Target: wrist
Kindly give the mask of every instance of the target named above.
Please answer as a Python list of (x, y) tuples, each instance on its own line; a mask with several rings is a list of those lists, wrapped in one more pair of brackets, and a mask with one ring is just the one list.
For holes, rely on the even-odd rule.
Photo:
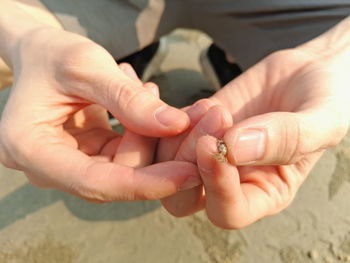
[(328, 61), (345, 63), (350, 66), (350, 15), (328, 31), (316, 38), (296, 48), (311, 55), (317, 59), (322, 59)]
[[(12, 0), (13, 1), (4, 0), (0, 2), (0, 8), (2, 11), (0, 18), (0, 39), (2, 40), (0, 43), (0, 57), (10, 66), (12, 66), (13, 62), (14, 53), (16, 52), (16, 48), (21, 39), (32, 32), (42, 28), (62, 28), (57, 21), (53, 23), (53, 15), (48, 12), (38, 8), (28, 6), (19, 2)], [(52, 19), (47, 19), (47, 23), (43, 20), (49, 17)], [(14, 23), (13, 18), (16, 17), (16, 21)]]

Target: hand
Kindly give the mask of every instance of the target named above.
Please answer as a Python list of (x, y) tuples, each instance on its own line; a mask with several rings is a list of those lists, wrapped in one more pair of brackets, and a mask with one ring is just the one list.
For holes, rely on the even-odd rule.
[(219, 162), (214, 156), (217, 151), (216, 140), (208, 135), (197, 139), (196, 153), (197, 163), (204, 185), (205, 193), (198, 187), (164, 199), (163, 204), (170, 213), (177, 216), (184, 216), (205, 208), (209, 219), (216, 225), (223, 228), (241, 228), (263, 217), (277, 213), (288, 206), (292, 201), (298, 189), (324, 150), (340, 142), (349, 128), (349, 100), (347, 65), (339, 56), (317, 56), (307, 49), (298, 48), (274, 53), (266, 58), (234, 80), (212, 97), (211, 101), (222, 106), (232, 114), (236, 124), (225, 131), (223, 138), (228, 148), (228, 163)]
[[(96, 202), (143, 199), (157, 199), (176, 192), (185, 187), (185, 182), (189, 177), (192, 184), (196, 180), (199, 184), (198, 175), (194, 165), (182, 162), (171, 162), (140, 168), (150, 163), (153, 158), (154, 140), (137, 135), (156, 136), (168, 136), (176, 134), (187, 128), (189, 121), (186, 114), (167, 105), (156, 97), (151, 91), (140, 82), (126, 75), (103, 48), (83, 37), (60, 30), (44, 28), (29, 32), (17, 43), (12, 63), (15, 79), (8, 102), (3, 113), (0, 125), (0, 160), (5, 166), (24, 171), (31, 182), (42, 187), (56, 188)], [(104, 108), (109, 110), (128, 130), (122, 138), (110, 129)]]
[[(159, 141), (156, 160), (159, 162), (164, 162), (172, 160), (190, 162), (197, 165), (197, 155), (196, 151), (198, 141), (201, 137), (209, 135), (218, 138), (222, 138), (225, 133), (232, 125), (232, 116), (226, 109), (221, 106), (214, 106), (214, 104), (211, 100), (203, 99), (191, 106), (183, 109), (189, 116), (191, 121), (189, 129), (185, 132), (176, 136), (167, 138), (163, 138)], [(172, 214), (176, 216), (186, 216), (204, 208), (205, 202), (205, 197), (203, 185), (200, 185), (188, 191), (183, 191), (171, 196), (165, 198), (161, 200), (165, 208)], [(215, 157), (214, 153), (211, 157)]]

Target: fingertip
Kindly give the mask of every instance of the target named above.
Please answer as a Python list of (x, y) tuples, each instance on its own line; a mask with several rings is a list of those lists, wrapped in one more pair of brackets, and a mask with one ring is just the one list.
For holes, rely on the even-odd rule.
[(155, 83), (151, 82), (148, 82), (144, 84), (145, 88), (147, 88), (154, 96), (158, 98), (160, 97), (159, 88)]
[(222, 112), (223, 122), (225, 123), (226, 127), (230, 127), (234, 124), (234, 120), (232, 114), (225, 108), (221, 106), (215, 106), (220, 108)]
[[(216, 151), (215, 147), (216, 143), (216, 138), (221, 138), (230, 125), (232, 124), (230, 116), (222, 109), (215, 106), (209, 109), (194, 127), (190, 130), (189, 134), (181, 144), (177, 153), (176, 158), (181, 160), (185, 160), (193, 163), (197, 163), (197, 158), (196, 151), (198, 140), (202, 137), (208, 135), (214, 137), (204, 137), (200, 143), (200, 145), (204, 144), (206, 146), (199, 146), (202, 150), (199, 152), (206, 152), (211, 148), (212, 156)], [(204, 166), (208, 161), (203, 163)], [(202, 157), (206, 159), (208, 157)]]
[(156, 158), (156, 162), (162, 162), (167, 161), (174, 160), (177, 152), (183, 140), (187, 137), (188, 133), (187, 131), (176, 136), (171, 137), (167, 137), (160, 139), (158, 145), (157, 144)]
[(115, 151), (113, 162), (117, 163), (124, 166), (136, 168), (144, 167), (151, 164), (153, 161), (154, 153), (156, 145), (156, 139), (139, 135), (129, 131), (126, 131), (124, 135), (121, 139), (118, 147), (116, 153)]
[(156, 200), (164, 198), (184, 190), (192, 188), (202, 184), (202, 182), (196, 166), (188, 162), (171, 161), (159, 163), (136, 170), (135, 175), (135, 180), (143, 183), (138, 185), (137, 184), (136, 194), (139, 198), (137, 199), (150, 200)]
[(164, 133), (161, 137), (167, 136), (171, 136), (176, 135), (184, 131), (189, 127), (190, 121), (188, 115), (184, 112), (179, 109), (166, 105), (164, 105), (156, 109), (154, 113), (154, 117), (159, 124), (160, 124), (160, 128), (165, 128)]
[(199, 122), (199, 121), (207, 112), (214, 104), (211, 100), (207, 99), (202, 99), (198, 101), (191, 106), (186, 109), (186, 113), (187, 113), (191, 121), (191, 125), (194, 125)]
[(233, 118), (230, 112), (224, 107), (220, 105), (215, 105), (209, 110), (212, 111), (216, 115), (220, 116), (222, 122), (222, 126), (226, 128), (226, 129), (232, 126), (233, 124)]
[(167, 137), (176, 135), (187, 129), (189, 125), (189, 118), (187, 114), (181, 110), (168, 105), (160, 99), (156, 97), (142, 85), (135, 85), (135, 82), (130, 81), (123, 84), (119, 83), (120, 87), (119, 86), (120, 91), (116, 92), (116, 96), (110, 96), (113, 98), (110, 102), (110, 106), (108, 109), (125, 127), (131, 131), (141, 135), (153, 137)]
[(123, 63), (119, 64), (119, 69), (126, 75), (130, 78), (139, 82), (140, 82), (140, 80), (132, 66), (128, 63)]
[(209, 135), (213, 136), (217, 138), (221, 138), (225, 133), (227, 129), (232, 126), (232, 118), (229, 113), (219, 106), (212, 106), (208, 111), (201, 119), (196, 126), (196, 127), (201, 135)]

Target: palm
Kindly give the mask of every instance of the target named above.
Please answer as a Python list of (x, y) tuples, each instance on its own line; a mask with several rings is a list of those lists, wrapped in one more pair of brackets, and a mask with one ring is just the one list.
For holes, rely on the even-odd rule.
[[(323, 89), (322, 83), (327, 76), (321, 79), (317, 68), (312, 65), (301, 70), (300, 61), (309, 61), (309, 58), (302, 54), (298, 57), (291, 53), (289, 57), (284, 54), (277, 54), (266, 61), (253, 71), (249, 71), (240, 78), (230, 83), (213, 97), (219, 100), (232, 114), (236, 122), (245, 121), (251, 117), (261, 115), (269, 115), (269, 113), (284, 112), (289, 112), (294, 113), (302, 110), (306, 107), (310, 107), (312, 103), (320, 103), (323, 99), (329, 99), (328, 89)], [(261, 195), (271, 192), (266, 190), (272, 187), (279, 192), (281, 187), (287, 189), (291, 187), (289, 177), (299, 177), (298, 183), (300, 183), (309, 169), (305, 165), (310, 165), (308, 156), (292, 165), (284, 166), (239, 167), (239, 171), (242, 183), (249, 183), (254, 184), (265, 191), (260, 191)], [(279, 200), (285, 200), (286, 196), (281, 195)]]
[(145, 85), (131, 76), (132, 67), (124, 71), (104, 48), (83, 37), (64, 31), (48, 28), (42, 28), (30, 32), (18, 43), (13, 64), (15, 80), (1, 120), (1, 147), (0, 155), (1, 161), (5, 166), (24, 171), (31, 182), (39, 186), (59, 189), (90, 200), (109, 201), (126, 200), (157, 199), (200, 183), (195, 166), (184, 162), (170, 162), (163, 164), (148, 165), (153, 158), (154, 140), (128, 131), (122, 136), (115, 133), (107, 126), (106, 114), (97, 104), (108, 110), (132, 131), (147, 136), (168, 136), (179, 133), (187, 127), (189, 121), (185, 113), (167, 105), (155, 96), (157, 87), (153, 84)]
[[(199, 189), (181, 193), (163, 200), (164, 206), (172, 213), (179, 216), (187, 215), (205, 207), (209, 218), (218, 225), (225, 227), (240, 227), (251, 223), (264, 216), (276, 213), (288, 206), (294, 197), (299, 187), (323, 151), (328, 146), (329, 141), (325, 141), (321, 148), (317, 142), (322, 133), (312, 133), (310, 127), (319, 127), (320, 120), (313, 119), (313, 111), (324, 111), (325, 116), (333, 111), (333, 106), (339, 104), (339, 89), (345, 88), (339, 80), (339, 73), (335, 74), (331, 67), (321, 61), (314, 62), (311, 56), (296, 50), (277, 52), (270, 56), (240, 76), (214, 95), (210, 100), (220, 105), (233, 116), (234, 124), (233, 128), (222, 127), (225, 132), (224, 139), (229, 148), (229, 163), (236, 164), (235, 160), (232, 156), (234, 138), (231, 133), (238, 131), (240, 127), (254, 127), (258, 124), (269, 125), (272, 119), (276, 123), (294, 121), (296, 125), (286, 125), (281, 127), (294, 127), (293, 130), (280, 130), (268, 136), (275, 136), (280, 141), (294, 139), (291, 134), (303, 136), (292, 141), (286, 141), (284, 148), (277, 149), (273, 147), (272, 152), (267, 153), (276, 158), (258, 166), (248, 165), (233, 166), (226, 164), (222, 164), (216, 173), (218, 177), (214, 175), (203, 178), (205, 191)], [(160, 156), (167, 150), (166, 156), (172, 157), (196, 156), (192, 149), (183, 145), (189, 142), (182, 138), (161, 141), (158, 154)], [(200, 143), (200, 154), (207, 149), (215, 149), (215, 141), (208, 140)], [(210, 163), (210, 156), (203, 159)], [(169, 155), (170, 150), (178, 153)], [(185, 161), (199, 162), (194, 159)], [(207, 123), (212, 125), (213, 119)], [(312, 137), (318, 140), (308, 140)]]
[[(292, 114), (298, 112), (306, 111), (320, 107), (325, 109), (337, 92), (334, 88), (329, 89), (330, 83), (335, 76), (329, 73), (324, 65), (318, 65), (312, 62), (309, 57), (302, 53), (289, 53), (283, 52), (271, 56), (258, 66), (247, 72), (241, 77), (230, 83), (214, 96), (231, 112), (238, 125), (244, 125), (254, 122), (256, 118), (268, 119), (270, 114), (274, 114), (274, 118), (278, 117), (280, 113), (282, 119), (286, 112)], [(243, 192), (247, 198), (247, 208), (255, 208), (249, 211), (241, 211), (244, 218), (243, 214), (254, 211), (255, 216), (250, 215), (252, 221), (256, 220), (263, 214), (269, 214), (276, 213), (288, 206), (294, 197), (298, 188), (320, 156), (322, 151), (316, 148), (310, 153), (300, 156), (295, 160), (291, 160), (292, 165), (242, 166), (237, 168)], [(312, 125), (312, 119), (304, 125)]]

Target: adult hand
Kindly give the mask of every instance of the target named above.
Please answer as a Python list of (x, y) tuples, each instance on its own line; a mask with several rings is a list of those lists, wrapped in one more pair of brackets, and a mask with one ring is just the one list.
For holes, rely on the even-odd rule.
[[(124, 74), (106, 50), (86, 38), (61, 30), (49, 28), (40, 28), (29, 32), (13, 46), (11, 62), (15, 76), (14, 84), (0, 123), (0, 160), (5, 166), (24, 171), (31, 182), (42, 187), (57, 188), (84, 198), (100, 202), (122, 200), (149, 199), (158, 199), (200, 182), (194, 165), (183, 162), (172, 162), (140, 168), (150, 163), (153, 158), (154, 140), (137, 135), (135, 133), (148, 136), (168, 136), (176, 134), (187, 128), (189, 121), (186, 114), (165, 104), (140, 82)], [(130, 131), (122, 138), (109, 128), (104, 108), (109, 111)]]
[[(199, 169), (204, 186), (205, 193), (200, 187), (186, 191), (164, 199), (163, 204), (170, 213), (176, 216), (184, 216), (205, 208), (209, 219), (216, 225), (223, 228), (241, 228), (265, 216), (277, 213), (288, 206), (295, 196), (298, 189), (324, 150), (340, 142), (349, 128), (350, 111), (348, 103), (349, 98), (348, 83), (348, 60), (336, 53), (332, 54), (326, 53), (320, 54), (306, 46), (277, 52), (269, 56), (234, 80), (212, 97), (211, 101), (222, 106), (232, 114), (235, 124), (229, 129), (224, 125), (216, 122), (212, 116), (212, 129), (225, 131), (223, 138), (228, 148), (228, 163), (221, 162), (214, 156), (217, 151), (216, 139), (209, 136), (197, 137), (196, 152), (193, 151), (193, 146), (188, 143), (187, 148), (191, 150)], [(178, 149), (186, 147), (174, 139), (169, 145), (176, 151), (177, 145), (181, 145)], [(160, 150), (167, 148), (163, 145)]]
[[(220, 138), (224, 135), (226, 130), (232, 127), (232, 116), (226, 109), (221, 106), (214, 106), (214, 104), (211, 100), (203, 99), (191, 106), (183, 109), (189, 116), (191, 121), (189, 129), (185, 132), (179, 135), (173, 137), (163, 138), (159, 141), (156, 160), (159, 162), (164, 162), (172, 160), (190, 162), (197, 165), (197, 158), (196, 149), (198, 140), (202, 137), (209, 135)], [(204, 208), (205, 201), (205, 197), (203, 185), (200, 185), (188, 191), (184, 191), (165, 198), (161, 200), (165, 208), (172, 214), (176, 216), (186, 216)]]

